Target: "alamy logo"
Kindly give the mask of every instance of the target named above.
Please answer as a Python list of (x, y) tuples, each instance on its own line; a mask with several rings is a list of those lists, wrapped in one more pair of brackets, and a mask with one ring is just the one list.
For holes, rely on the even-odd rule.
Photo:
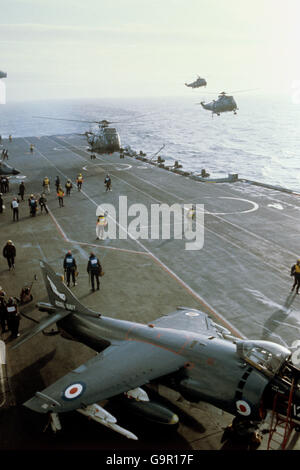
[(121, 240), (125, 240), (129, 238), (136, 240), (185, 240), (185, 244), (184, 248), (187, 250), (199, 250), (203, 248), (204, 242), (204, 204), (174, 204), (170, 206), (166, 204), (152, 204), (149, 206), (137, 203), (128, 206), (127, 196), (120, 196), (118, 209), (111, 204), (102, 204), (97, 207), (96, 216), (98, 217), (96, 229), (97, 237), (101, 239)]

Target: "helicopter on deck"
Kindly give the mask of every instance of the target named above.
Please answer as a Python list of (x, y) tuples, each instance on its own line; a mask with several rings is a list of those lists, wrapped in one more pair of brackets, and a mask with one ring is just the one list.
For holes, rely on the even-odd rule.
[(5, 78), (7, 77), (7, 73), (0, 71), (0, 79)]
[(212, 111), (212, 114), (217, 114), (219, 117), (221, 113), (228, 112), (233, 112), (235, 115), (238, 109), (237, 104), (233, 96), (228, 96), (225, 92), (221, 92), (219, 95), (217, 100), (213, 100), (212, 102), (208, 103), (203, 102), (199, 103), (204, 109)]
[(106, 120), (96, 121), (90, 121), (71, 119), (55, 118), (40, 116), (32, 116), (38, 118), (69, 121), (84, 122), (94, 124), (98, 124), (98, 128), (94, 131), (87, 131), (82, 135), (85, 135), (90, 146), (92, 151), (95, 151), (99, 153), (111, 153), (120, 151), (121, 145), (120, 137), (116, 129), (108, 126), (113, 123)]
[(208, 85), (207, 84), (206, 80), (198, 75), (198, 78), (193, 82), (189, 84), (187, 83), (185, 83), (185, 86), (193, 88), (198, 88), (204, 86)]

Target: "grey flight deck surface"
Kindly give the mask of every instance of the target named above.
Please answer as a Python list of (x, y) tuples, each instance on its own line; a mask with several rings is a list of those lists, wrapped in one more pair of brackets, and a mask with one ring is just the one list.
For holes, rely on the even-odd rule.
[[(25, 176), (25, 200), (20, 205), (20, 221), (13, 223), (10, 202), (17, 195), (20, 177), (11, 177), (10, 192), (4, 195), (5, 211), (0, 216), (2, 248), (8, 239), (13, 240), (17, 248), (16, 269), (10, 272), (3, 257), (0, 266), (0, 283), (8, 295), (18, 296), (23, 285), (30, 282), (37, 275), (32, 291), (35, 300), (21, 309), (20, 333), (33, 326), (44, 315), (35, 308), (36, 301), (48, 301), (39, 266), (39, 259), (45, 259), (56, 272), (63, 272), (63, 257), (70, 248), (76, 259), (79, 271), (78, 285), (72, 289), (81, 302), (88, 307), (111, 317), (146, 323), (183, 306), (200, 309), (209, 314), (213, 320), (231, 330), (234, 335), (246, 338), (270, 340), (289, 347), (299, 336), (299, 322), (300, 296), (290, 294), (292, 279), (289, 275), (291, 266), (299, 256), (297, 225), (300, 203), (299, 196), (241, 182), (216, 184), (199, 182), (128, 157), (120, 159), (119, 153), (97, 156), (96, 160), (91, 160), (84, 137), (73, 135), (18, 138), (2, 143), (9, 149), (10, 161)], [(50, 432), (44, 433), (45, 417), (22, 407), (23, 402), (94, 355), (94, 350), (52, 334), (50, 330), (33, 338), (18, 349), (7, 352), (7, 366), (1, 368), (1, 406), (0, 445), (2, 449), (47, 449), (51, 448), (114, 449), (167, 449), (196, 450), (220, 449), (223, 430), (233, 417), (202, 402), (198, 408), (180, 399), (176, 393), (160, 389), (161, 394), (179, 416), (181, 422), (177, 434), (164, 432), (159, 436), (145, 424), (135, 423), (140, 440), (132, 442), (101, 427), (76, 413), (64, 416), (62, 434), (53, 437)], [(201, 250), (189, 251), (184, 249), (185, 240), (136, 240), (131, 239), (96, 240), (96, 207), (106, 202), (115, 206), (118, 218), (119, 196), (128, 196), (128, 206), (141, 202), (150, 210), (151, 204), (204, 204), (204, 245)], [(35, 218), (29, 217), (28, 196), (42, 193), (42, 180), (47, 175), (51, 181), (51, 192), (46, 194), (50, 215), (38, 213)], [(91, 250), (100, 258), (105, 274), (101, 279), (101, 290), (91, 294), (86, 267)], [(58, 174), (63, 185), (68, 177), (74, 182), (71, 196), (63, 198), (65, 207), (59, 208), (54, 182)], [(108, 172), (112, 178), (112, 192), (105, 192), (103, 181)], [(82, 173), (84, 178), (82, 191), (78, 192), (75, 183), (77, 173)], [(1, 336), (10, 345), (10, 336), (6, 333)], [(34, 153), (29, 152), (30, 144), (34, 144)], [(7, 374), (8, 382), (2, 379)]]

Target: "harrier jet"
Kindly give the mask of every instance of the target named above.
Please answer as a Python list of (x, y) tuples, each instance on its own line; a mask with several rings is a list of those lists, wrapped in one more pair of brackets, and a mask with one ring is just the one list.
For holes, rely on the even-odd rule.
[(299, 427), (300, 423), (300, 371), (291, 361), (292, 353), (289, 349), (273, 342), (254, 340), (245, 340), (232, 336), (228, 330), (212, 321), (210, 317), (202, 311), (183, 307), (179, 307), (176, 311), (146, 324), (142, 324), (108, 317), (84, 307), (63, 283), (60, 276), (45, 262), (40, 263), (50, 303), (38, 303), (40, 310), (49, 312), (34, 329), (17, 338), (12, 350), (55, 322), (60, 331), (95, 350), (97, 355), (36, 394), (23, 404), (33, 411), (50, 415), (53, 430), (61, 429), (59, 414), (75, 410), (132, 439), (138, 439), (134, 434), (116, 424), (117, 419), (97, 403), (120, 395), (145, 402), (149, 401), (149, 396), (142, 387), (152, 382), (161, 383), (181, 393), (183, 397), (192, 402), (205, 401), (231, 414), (253, 422), (263, 422), (269, 410), (274, 411)]

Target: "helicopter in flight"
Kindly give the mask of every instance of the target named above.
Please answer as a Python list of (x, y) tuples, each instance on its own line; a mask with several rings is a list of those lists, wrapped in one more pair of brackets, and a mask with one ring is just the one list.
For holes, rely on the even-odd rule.
[(198, 75), (198, 78), (193, 82), (189, 84), (187, 83), (185, 83), (185, 86), (193, 88), (198, 88), (204, 86), (208, 85), (207, 84), (206, 80)]
[(121, 145), (120, 137), (116, 129), (108, 126), (113, 123), (107, 120), (95, 121), (89, 121), (72, 119), (56, 118), (40, 116), (34, 116), (32, 117), (37, 118), (59, 120), (80, 122), (84, 122), (94, 124), (98, 124), (98, 128), (94, 131), (87, 131), (82, 135), (85, 135), (90, 146), (92, 151), (95, 151), (99, 153), (111, 153), (120, 151)]
[(224, 92), (221, 92), (219, 95), (217, 100), (214, 100), (208, 103), (203, 102), (203, 101), (199, 103), (203, 108), (212, 112), (212, 115), (216, 113), (219, 117), (221, 113), (228, 112), (233, 112), (235, 115), (238, 109), (237, 104), (233, 96), (228, 95)]

